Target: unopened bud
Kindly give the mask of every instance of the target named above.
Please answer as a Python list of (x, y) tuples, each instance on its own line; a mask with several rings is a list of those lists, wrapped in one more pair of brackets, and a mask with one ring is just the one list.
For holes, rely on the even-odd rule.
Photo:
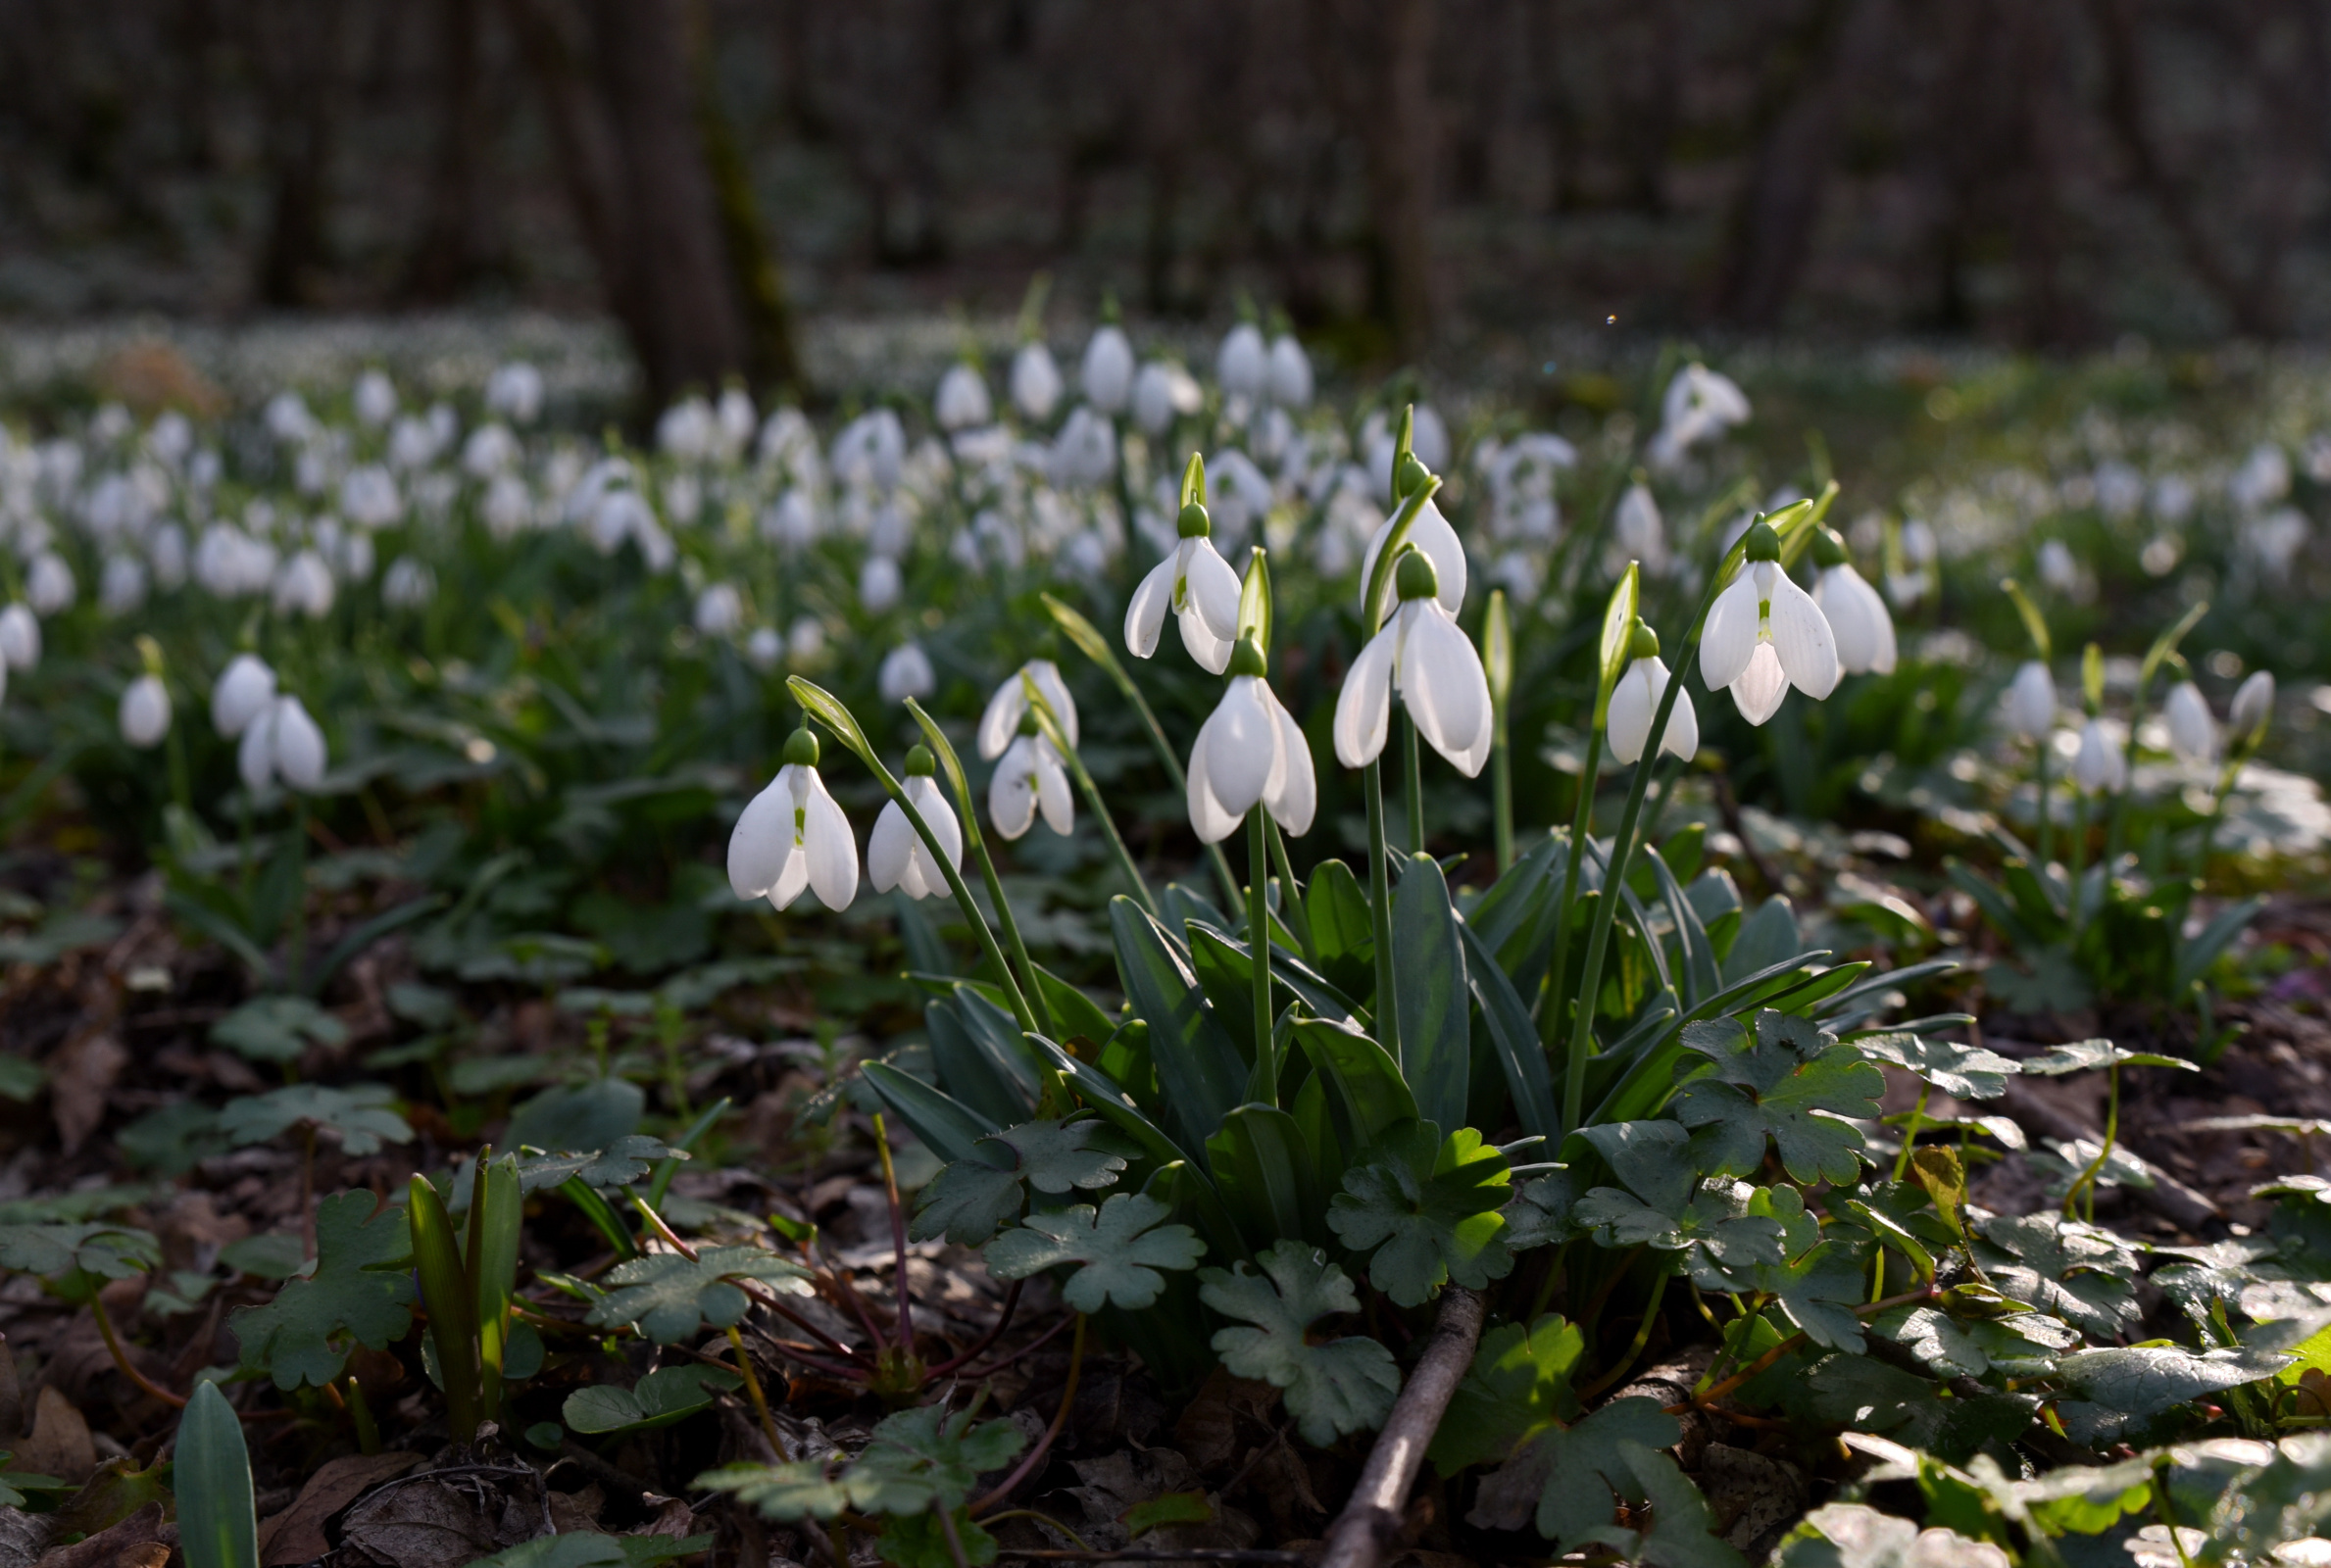
[(1403, 552), (1395, 564), (1395, 585), (1397, 597), (1404, 602), (1438, 597), (1438, 574), (1430, 559), (1418, 550), (1411, 546)]

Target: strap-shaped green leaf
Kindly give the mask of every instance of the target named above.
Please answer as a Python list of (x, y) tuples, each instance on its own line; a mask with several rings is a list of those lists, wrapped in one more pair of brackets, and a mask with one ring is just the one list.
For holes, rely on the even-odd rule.
[(1441, 869), (1427, 853), (1410, 857), (1394, 894), (1394, 940), (1402, 971), (1398, 994), (1400, 1065), (1423, 1119), (1445, 1127), (1462, 1126), (1466, 1120), (1471, 1050), (1466, 963), (1456, 915)]
[(177, 1502), (180, 1546), (187, 1568), (258, 1568), (259, 1558), (253, 1482), (240, 1420), (215, 1383), (206, 1381), (197, 1387), (182, 1415), (177, 1435), (173, 1491)]

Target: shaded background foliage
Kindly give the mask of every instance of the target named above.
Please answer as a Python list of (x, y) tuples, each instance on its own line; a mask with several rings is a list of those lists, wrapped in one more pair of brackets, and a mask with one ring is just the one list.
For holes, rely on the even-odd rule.
[(2320, 0), (1189, 0), (1160, 7), (1102, 0), (9, 0), (0, 7), (0, 311), (21, 316), (511, 303), (614, 313), (658, 396), (736, 372), (768, 385), (799, 375), (793, 313), (1010, 306), (1039, 267), (1079, 313), (1110, 291), (1146, 315), (1222, 318), (1240, 294), (1284, 305), (1308, 333), (1364, 362), (1606, 318), (1625, 328), (1966, 332), (2022, 344), (2307, 334), (2326, 322), (2331, 7)]

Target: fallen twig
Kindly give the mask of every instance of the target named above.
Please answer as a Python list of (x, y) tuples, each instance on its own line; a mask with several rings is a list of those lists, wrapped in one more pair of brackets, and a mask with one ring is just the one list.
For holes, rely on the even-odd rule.
[(1401, 1511), (1434, 1435), (1460, 1381), (1470, 1366), (1483, 1324), (1484, 1304), (1478, 1293), (1453, 1286), (1446, 1294), (1423, 1351), (1368, 1455), (1363, 1474), (1341, 1514), (1330, 1527), (1318, 1568), (1374, 1568), (1399, 1528)]

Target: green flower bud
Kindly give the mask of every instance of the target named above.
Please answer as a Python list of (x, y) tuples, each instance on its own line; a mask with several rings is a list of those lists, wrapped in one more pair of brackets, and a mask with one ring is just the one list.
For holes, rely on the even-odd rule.
[(906, 774), (910, 777), (929, 777), (935, 774), (935, 757), (925, 745), (918, 744), (908, 752), (905, 763)]
[(1630, 645), (1630, 658), (1637, 660), (1656, 658), (1660, 652), (1661, 644), (1656, 632), (1638, 616), (1633, 623)]
[(1413, 546), (1404, 550), (1395, 564), (1395, 585), (1397, 597), (1402, 601), (1435, 598), (1438, 591), (1438, 574), (1430, 559)]
[(1779, 535), (1761, 515), (1747, 530), (1745, 545), (1745, 559), (1749, 562), (1778, 562), (1781, 553)]
[(1811, 546), (1816, 564), (1824, 568), (1847, 564), (1851, 560), (1845, 542), (1835, 529), (1824, 526), (1816, 531)]
[(819, 760), (820, 745), (816, 734), (806, 722), (788, 738), (783, 751), (783, 762), (789, 765), (817, 766)]
[(1207, 507), (1193, 500), (1181, 508), (1177, 520), (1177, 535), (1182, 538), (1206, 538), (1211, 536), (1211, 521)]
[(1267, 673), (1267, 659), (1252, 635), (1239, 637), (1234, 647), (1227, 669), (1228, 676), (1246, 676), (1265, 677)]

